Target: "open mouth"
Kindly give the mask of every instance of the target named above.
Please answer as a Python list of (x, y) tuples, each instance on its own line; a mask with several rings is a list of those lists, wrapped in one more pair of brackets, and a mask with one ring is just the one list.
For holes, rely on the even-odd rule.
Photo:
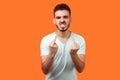
[(61, 24), (61, 26), (60, 24), (61, 28), (65, 28), (66, 26), (66, 24)]

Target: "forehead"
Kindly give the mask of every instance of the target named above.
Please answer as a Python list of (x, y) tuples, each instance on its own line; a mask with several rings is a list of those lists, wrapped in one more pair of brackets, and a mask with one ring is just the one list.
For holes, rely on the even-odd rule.
[(69, 11), (65, 10), (58, 10), (55, 12), (55, 16), (69, 16)]

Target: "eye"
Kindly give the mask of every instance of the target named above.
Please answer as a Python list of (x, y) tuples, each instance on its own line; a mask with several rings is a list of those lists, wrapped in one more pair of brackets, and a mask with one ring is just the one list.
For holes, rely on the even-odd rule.
[(62, 17), (57, 16), (56, 19), (60, 19)]
[(65, 19), (69, 18), (67, 17), (69, 16), (64, 16)]

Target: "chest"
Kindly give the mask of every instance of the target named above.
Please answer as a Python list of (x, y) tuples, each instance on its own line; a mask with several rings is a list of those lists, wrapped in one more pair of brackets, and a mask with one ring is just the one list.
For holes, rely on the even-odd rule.
[(68, 67), (70, 68), (66, 68), (69, 69), (73, 68), (73, 63), (72, 59), (70, 55), (70, 51), (71, 43), (64, 43), (66, 44), (57, 43), (58, 45), (58, 50), (54, 60), (56, 65), (61, 65), (62, 63), (64, 67)]

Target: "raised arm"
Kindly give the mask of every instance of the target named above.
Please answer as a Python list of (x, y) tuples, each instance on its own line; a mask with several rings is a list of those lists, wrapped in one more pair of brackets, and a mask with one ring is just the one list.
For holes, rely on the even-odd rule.
[(80, 47), (79, 46), (75, 41), (73, 38), (73, 44), (71, 46), (70, 54), (73, 62), (78, 72), (81, 73), (83, 70), (85, 66), (85, 55), (81, 54), (78, 55), (77, 52), (78, 51)]
[(42, 64), (42, 72), (43, 70), (44, 74), (47, 74), (49, 71), (53, 63), (55, 55), (58, 49), (58, 47), (55, 41), (56, 41), (56, 36), (55, 39), (50, 43), (49, 48), (50, 50), (48, 55), (46, 56), (42, 56), (41, 61), (42, 59), (41, 63), (42, 62), (41, 66)]

